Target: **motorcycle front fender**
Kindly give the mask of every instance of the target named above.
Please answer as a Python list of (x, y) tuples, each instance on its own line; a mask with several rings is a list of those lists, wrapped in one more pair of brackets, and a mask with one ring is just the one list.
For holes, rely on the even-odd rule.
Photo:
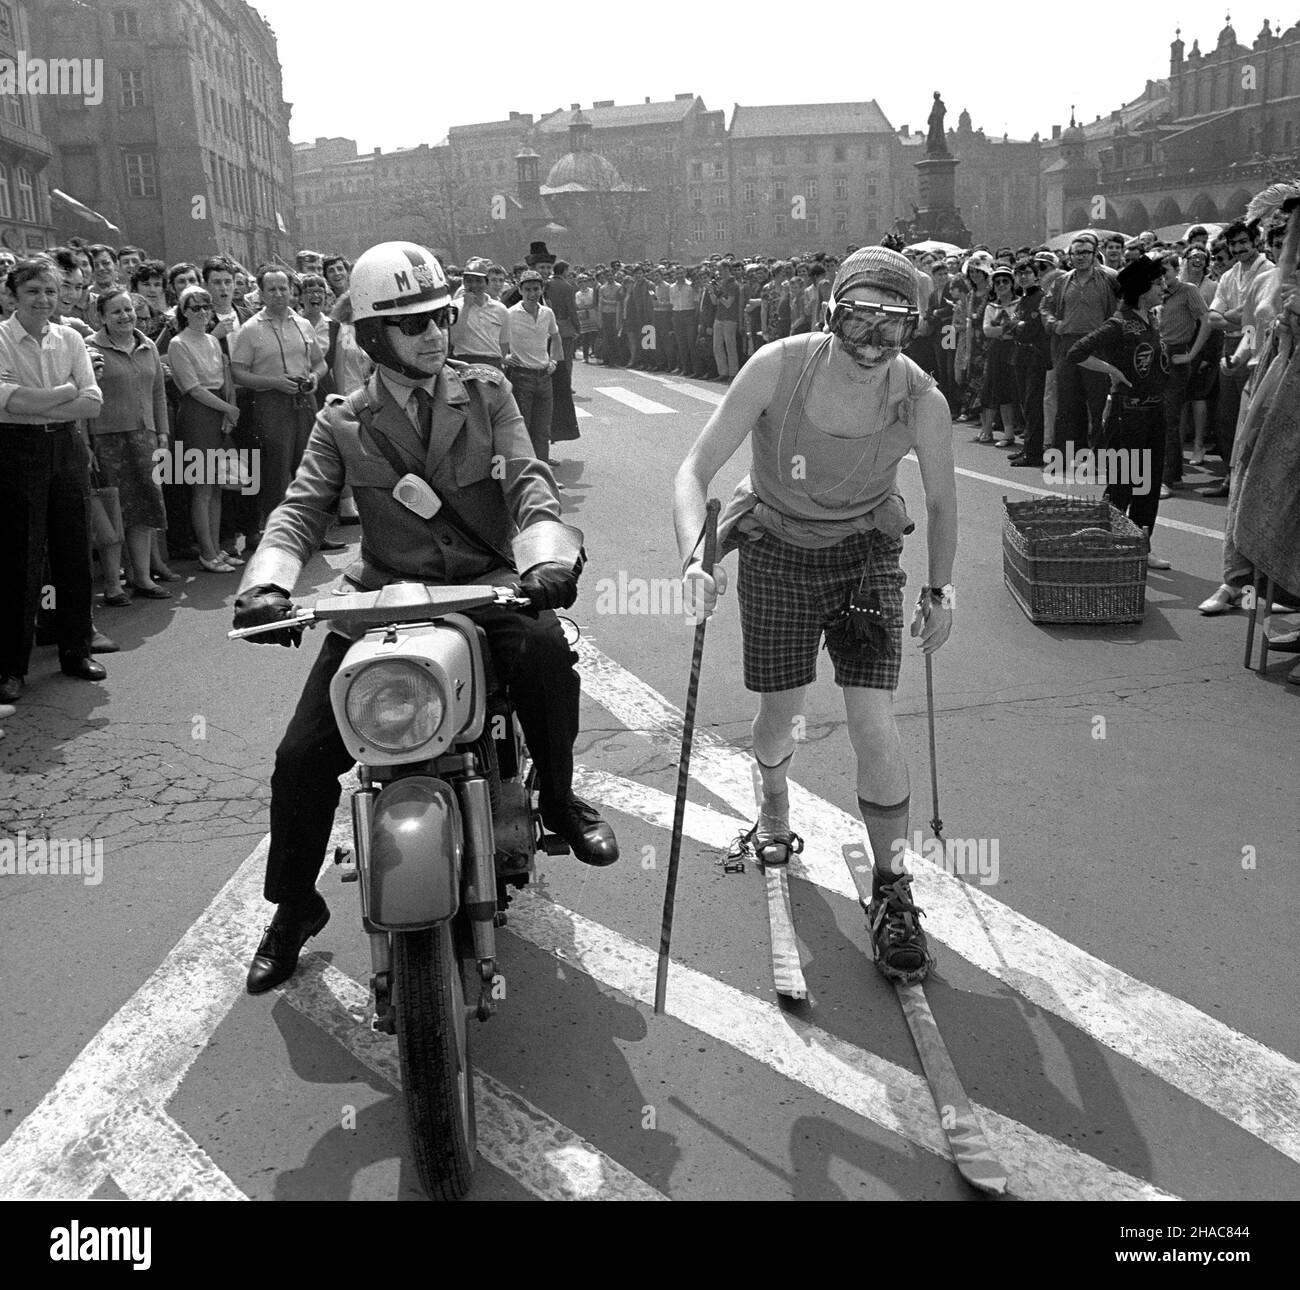
[(370, 922), (383, 931), (413, 931), (442, 923), (458, 913), (464, 837), (461, 814), (452, 785), (432, 776), (406, 776), (387, 785), (375, 800), (371, 823), (368, 907)]

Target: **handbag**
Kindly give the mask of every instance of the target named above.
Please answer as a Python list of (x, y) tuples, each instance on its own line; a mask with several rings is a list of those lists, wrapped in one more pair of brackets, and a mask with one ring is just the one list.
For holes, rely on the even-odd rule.
[(92, 466), (90, 473), (91, 486), (88, 499), (89, 519), (92, 546), (99, 551), (124, 542), (124, 531), (118, 486), (106, 486), (102, 484), (98, 468)]

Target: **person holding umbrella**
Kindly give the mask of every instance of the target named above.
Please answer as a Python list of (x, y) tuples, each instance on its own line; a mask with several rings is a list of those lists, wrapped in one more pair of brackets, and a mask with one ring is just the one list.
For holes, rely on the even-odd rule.
[(728, 581), (720, 565), (707, 572), (699, 551), (708, 484), (746, 439), (752, 439), (753, 469), (734, 494), (718, 528), (718, 552), (740, 548), (739, 589), (746, 688), (760, 694), (752, 741), (763, 793), (753, 844), (764, 864), (784, 864), (801, 843), (790, 827), (787, 782), (796, 729), (824, 636), (844, 699), (857, 765), (857, 797), (875, 861), (869, 914), (876, 965), (891, 980), (920, 981), (933, 963), (900, 858), (909, 823), (910, 781), (893, 710), (901, 662), (904, 574), (899, 564), (903, 535), (913, 530), (896, 483), (898, 462), (915, 448), (928, 507), (929, 578), (911, 628), (927, 656), (942, 646), (951, 631), (957, 515), (951, 427), (946, 401), (932, 380), (902, 354), (921, 321), (921, 278), (902, 255), (875, 245), (847, 257), (835, 276), (825, 315), (829, 330), (791, 336), (762, 347), (742, 369), (676, 474), (673, 512), (688, 602), (697, 618), (711, 614)]

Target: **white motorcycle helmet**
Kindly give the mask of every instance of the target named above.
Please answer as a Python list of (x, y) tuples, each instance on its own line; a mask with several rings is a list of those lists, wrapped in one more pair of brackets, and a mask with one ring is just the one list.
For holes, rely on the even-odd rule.
[(385, 320), (448, 308), (448, 327), (455, 318), (446, 276), (440, 263), (428, 249), (413, 243), (396, 241), (378, 244), (363, 253), (353, 266), (350, 283), (350, 297), (358, 344), (379, 365), (398, 371), (412, 379), (425, 379), (435, 373), (414, 368), (399, 358), (391, 346), (390, 329)]

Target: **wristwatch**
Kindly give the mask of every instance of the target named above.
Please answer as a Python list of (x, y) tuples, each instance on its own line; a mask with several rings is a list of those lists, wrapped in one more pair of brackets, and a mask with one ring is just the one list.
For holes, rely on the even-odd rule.
[(939, 587), (932, 586), (928, 588), (932, 601), (947, 609), (952, 610), (955, 604), (955, 584), (949, 583)]

